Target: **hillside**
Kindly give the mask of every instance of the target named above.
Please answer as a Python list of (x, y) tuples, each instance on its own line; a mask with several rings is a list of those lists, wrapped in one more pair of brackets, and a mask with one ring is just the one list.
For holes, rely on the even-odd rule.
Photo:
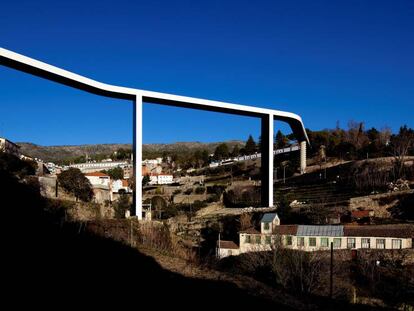
[[(48, 162), (54, 162), (86, 155), (91, 156), (102, 154), (110, 155), (115, 151), (121, 148), (126, 149), (132, 149), (132, 144), (97, 144), (79, 145), (57, 146), (43, 146), (25, 142), (18, 143), (21, 148), (21, 152), (26, 155), (33, 157), (42, 159)], [(198, 142), (175, 142), (177, 143), (165, 144), (143, 144), (143, 150), (144, 158), (147, 157), (161, 156), (165, 151), (169, 154), (177, 152), (189, 152), (201, 149), (207, 149), (211, 154), (214, 150), (221, 142), (206, 143)], [(226, 142), (231, 149), (236, 145), (244, 145), (244, 141), (238, 141), (235, 140)]]

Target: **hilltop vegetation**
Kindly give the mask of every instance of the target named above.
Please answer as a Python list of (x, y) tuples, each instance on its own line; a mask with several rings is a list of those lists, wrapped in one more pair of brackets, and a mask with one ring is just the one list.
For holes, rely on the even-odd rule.
[[(39, 158), (45, 161), (58, 163), (79, 160), (83, 158), (87, 155), (98, 160), (112, 155), (118, 150), (123, 149), (128, 151), (132, 150), (132, 144), (96, 144), (82, 145), (60, 146), (43, 146), (31, 143), (23, 142), (18, 144), (21, 148), (22, 153), (29, 156)], [(179, 153), (190, 153), (196, 150), (206, 150), (210, 153), (214, 153), (215, 148), (221, 143), (181, 142), (169, 144), (143, 144), (143, 154), (144, 158), (152, 158)], [(243, 145), (243, 141), (229, 141), (225, 143), (232, 147), (232, 148), (237, 145)]]

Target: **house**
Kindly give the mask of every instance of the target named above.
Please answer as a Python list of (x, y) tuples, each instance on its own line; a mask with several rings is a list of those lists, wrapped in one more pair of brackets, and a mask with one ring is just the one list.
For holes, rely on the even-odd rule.
[(369, 221), (370, 218), (374, 217), (374, 211), (372, 210), (355, 210), (351, 212), (352, 221), (353, 220), (358, 221), (365, 220)]
[(133, 165), (129, 164), (122, 166), (124, 177), (124, 179), (129, 179), (133, 177)]
[(18, 156), (20, 155), (20, 146), (6, 139), (7, 138), (0, 137), (0, 152), (2, 152)]
[(280, 246), (288, 248), (306, 251), (312, 251), (329, 249), (331, 242), (335, 249), (391, 249), (412, 248), (412, 239), (414, 235), (414, 226), (412, 225), (319, 225), (275, 225), (270, 233), (270, 222), (268, 227), (264, 221), (274, 217), (273, 215), (268, 216), (264, 215), (262, 219), (261, 226), (261, 233), (252, 228), (240, 233), (240, 252), (263, 251), (272, 249), (275, 243), (280, 243)]
[(219, 240), (217, 243), (217, 250), (216, 248), (217, 253), (217, 257), (220, 258), (220, 259), (225, 257), (239, 255), (240, 251), (239, 248), (236, 243), (232, 242), (234, 241)]
[(169, 174), (159, 174), (158, 177), (158, 184), (172, 184), (173, 182), (173, 175)]
[(150, 180), (149, 183), (151, 185), (157, 185), (172, 184), (173, 182), (173, 175), (169, 174), (153, 174), (149, 176)]
[(150, 169), (150, 174), (154, 174), (157, 175), (162, 173), (162, 167), (159, 165), (156, 166)]
[(336, 225), (281, 225), (280, 220), (276, 213), (267, 213), (262, 217), (259, 231), (254, 228), (249, 228), (239, 232), (239, 253), (266, 251), (272, 250), (275, 246), (298, 250), (307, 251), (328, 250), (332, 244), (334, 249), (405, 249), (414, 247), (412, 241), (414, 234), (414, 225)]
[(276, 226), (280, 225), (280, 220), (277, 214), (275, 213), (265, 213), (261, 220), (261, 232), (265, 234), (272, 234), (275, 230)]
[(86, 173), (85, 176), (90, 182), (93, 187), (97, 187), (98, 186), (102, 187), (102, 186), (110, 188), (109, 187), (111, 186), (110, 181), (110, 176), (101, 172), (93, 172), (91, 173)]
[(112, 181), (112, 192), (115, 193), (120, 193), (120, 191), (126, 193), (132, 193), (132, 189), (129, 187), (128, 180), (124, 179), (116, 180)]
[(107, 170), (119, 167), (122, 168), (130, 166), (129, 162), (123, 161), (108, 161), (106, 162), (89, 162), (85, 163), (73, 164), (69, 165), (67, 168), (71, 167), (80, 169), (82, 173), (91, 173), (104, 170)]

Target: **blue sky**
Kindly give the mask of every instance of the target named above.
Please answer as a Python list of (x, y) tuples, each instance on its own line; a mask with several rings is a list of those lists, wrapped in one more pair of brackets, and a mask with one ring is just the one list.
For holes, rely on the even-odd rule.
[[(214, 1), (16, 1), (3, 1), (0, 12), (0, 46), (104, 82), (151, 90), (285, 110), (300, 114), (309, 129), (334, 128), (338, 120), (344, 128), (349, 120), (365, 121), (367, 127), (390, 127), (395, 131), (402, 123), (414, 127), (414, 1), (317, 1)], [(29, 141), (45, 145), (131, 142), (132, 107), (130, 102), (99, 97), (0, 67), (0, 135), (16, 141)], [(214, 141), (246, 138), (248, 134), (259, 135), (259, 123), (257, 119), (149, 105), (144, 106), (144, 143), (184, 141)]]

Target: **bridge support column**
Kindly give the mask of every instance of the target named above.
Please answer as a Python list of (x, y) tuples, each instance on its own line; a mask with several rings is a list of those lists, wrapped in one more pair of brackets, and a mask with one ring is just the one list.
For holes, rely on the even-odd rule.
[(300, 173), (302, 174), (306, 173), (306, 165), (307, 167), (306, 158), (306, 151), (307, 145), (306, 141), (302, 141), (301, 143), (300, 141)]
[(274, 144), (274, 119), (273, 115), (264, 115), (261, 119), (261, 182), (261, 205), (264, 207), (273, 207), (273, 194), (274, 190), (273, 179), (273, 164), (274, 158), (273, 154)]
[(131, 214), (132, 216), (136, 216), (141, 221), (143, 212), (142, 205), (142, 124), (142, 106), (143, 104), (142, 99), (142, 95), (138, 94), (133, 104), (134, 110), (133, 116), (134, 136), (133, 148), (134, 150), (134, 158), (133, 165), (135, 181), (134, 199), (134, 207)]

